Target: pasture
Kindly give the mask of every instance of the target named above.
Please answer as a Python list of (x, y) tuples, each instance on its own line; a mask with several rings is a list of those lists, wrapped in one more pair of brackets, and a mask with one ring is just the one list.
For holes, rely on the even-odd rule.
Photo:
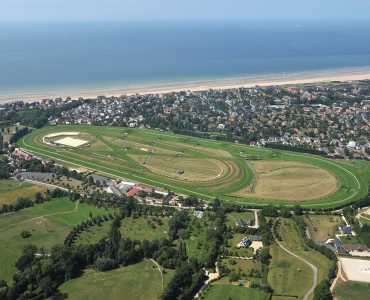
[(168, 224), (169, 218), (155, 217), (145, 217), (147, 218), (141, 217), (135, 219), (131, 217), (129, 218), (127, 217), (123, 219), (122, 218), (120, 230), (122, 237), (127, 237), (131, 239), (139, 240), (143, 240), (145, 239), (149, 240), (159, 239), (162, 237), (167, 238)]
[(258, 300), (266, 300), (270, 299), (268, 294), (262, 291), (256, 289), (243, 287), (244, 286), (240, 286), (229, 284), (213, 284), (206, 292), (204, 298), (206, 300), (222, 300), (226, 299), (239, 300), (249, 299)]
[[(94, 216), (108, 214), (108, 211), (87, 205), (83, 203), (76, 203), (70, 202), (68, 198), (59, 198), (13, 213), (6, 214), (0, 216), (0, 265), (5, 266), (4, 268), (0, 268), (0, 279), (6, 278), (11, 281), (12, 276), (17, 270), (13, 265), (21, 255), (24, 246), (28, 244), (35, 244), (39, 248), (43, 246), (49, 251), (54, 244), (63, 244), (64, 239), (75, 226), (89, 218), (90, 210)], [(23, 229), (30, 232), (31, 236), (24, 239), (19, 235)]]
[(304, 243), (303, 238), (300, 233), (298, 227), (295, 222), (291, 219), (281, 219), (278, 229), (279, 234), (282, 238), (281, 244), (286, 248), (296, 254), (305, 259), (317, 267), (318, 271), (317, 282), (319, 283), (323, 280), (327, 278), (329, 270), (333, 265), (333, 262), (328, 259), (327, 257), (316, 251), (312, 249), (307, 247)]
[[(34, 131), (17, 142), (20, 146), (47, 159), (52, 159), (73, 167), (85, 167), (112, 178), (121, 177), (167, 189), (187, 195), (193, 194), (206, 201), (212, 201), (216, 196), (226, 202), (244, 205), (262, 205), (270, 203), (293, 205), (297, 202), (303, 206), (322, 208), (331, 208), (343, 203), (358, 199), (365, 195), (370, 173), (368, 163), (356, 162), (355, 166), (346, 165), (322, 157), (219, 142), (144, 129), (131, 129), (116, 127), (74, 126), (53, 126)], [(68, 131), (80, 134), (69, 136), (91, 142), (90, 147), (83, 146), (72, 148), (59, 147), (42, 142), (46, 135), (61, 133), (60, 137), (66, 138)], [(93, 146), (99, 142), (98, 148)]]
[(28, 197), (32, 200), (35, 200), (35, 195), (38, 191), (42, 193), (48, 188), (25, 182), (21, 182), (13, 180), (0, 180), (0, 206), (4, 204), (14, 204), (18, 197)]
[[(90, 269), (85, 270), (84, 275), (78, 278), (70, 280), (62, 284), (59, 288), (60, 292), (68, 294), (68, 299), (72, 299), (76, 300), (81, 299), (87, 300), (92, 299), (110, 299), (145, 300), (153, 300), (158, 298), (162, 291), (162, 281), (160, 273), (154, 263), (149, 260), (143, 260), (142, 262), (132, 265), (105, 272), (102, 272)], [(163, 275), (165, 284), (169, 281), (173, 274), (171, 270), (166, 270), (166, 274)]]
[(340, 216), (330, 215), (308, 215), (308, 218), (304, 217), (304, 220), (306, 224), (312, 239), (318, 242), (325, 242), (328, 238), (333, 238), (336, 231), (338, 231), (338, 226), (344, 223)]
[[(305, 293), (311, 288), (313, 279), (313, 272), (308, 265), (286, 252), (276, 244), (270, 245), (270, 253), (272, 257), (270, 265), (269, 264), (268, 282), (274, 290), (276, 294), (281, 294), (285, 295), (298, 296), (298, 299), (302, 299)], [(275, 299), (285, 299), (280, 297), (279, 297)]]

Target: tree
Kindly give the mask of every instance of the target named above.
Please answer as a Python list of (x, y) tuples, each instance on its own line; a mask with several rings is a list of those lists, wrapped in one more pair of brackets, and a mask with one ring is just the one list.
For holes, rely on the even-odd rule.
[(31, 233), (29, 231), (23, 230), (22, 229), (21, 236), (23, 238), (27, 238), (31, 236)]
[(300, 205), (294, 205), (293, 209), (292, 209), (295, 215), (302, 215), (303, 213), (302, 209)]
[(327, 280), (323, 280), (320, 284), (315, 287), (314, 292), (314, 300), (331, 300), (332, 298), (332, 297)]

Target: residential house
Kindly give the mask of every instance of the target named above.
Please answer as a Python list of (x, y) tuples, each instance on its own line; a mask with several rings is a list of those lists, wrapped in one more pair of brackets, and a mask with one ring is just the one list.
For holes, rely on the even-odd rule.
[(203, 218), (205, 215), (203, 211), (195, 211), (194, 210), (193, 215), (198, 218)]

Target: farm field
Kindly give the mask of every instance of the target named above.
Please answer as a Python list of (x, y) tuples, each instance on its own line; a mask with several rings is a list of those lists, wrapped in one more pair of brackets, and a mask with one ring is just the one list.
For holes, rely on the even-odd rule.
[[(43, 246), (49, 251), (54, 244), (63, 244), (64, 239), (73, 228), (81, 222), (87, 220), (91, 210), (94, 216), (108, 214), (107, 211), (81, 203), (76, 206), (76, 203), (70, 202), (68, 198), (53, 199), (49, 202), (43, 203), (21, 211), (0, 216), (0, 264), (6, 268), (0, 268), (0, 279), (6, 279), (11, 280), (12, 276), (17, 270), (13, 265), (21, 255), (24, 246), (28, 244), (35, 244), (39, 248)], [(20, 236), (21, 230), (27, 230), (31, 232), (31, 236), (25, 239)]]
[(337, 299), (342, 300), (361, 300), (370, 298), (370, 284), (365, 283), (353, 282), (343, 282), (343, 281), (339, 279), (337, 283), (333, 294)]
[[(89, 269), (85, 271), (84, 275), (76, 279), (70, 280), (62, 284), (59, 288), (60, 292), (68, 294), (68, 299), (72, 299), (76, 300), (81, 299), (110, 299), (145, 300), (157, 299), (162, 291), (162, 282), (160, 272), (153, 262), (144, 259), (142, 262), (132, 265), (105, 272), (101, 272)], [(173, 271), (169, 271), (163, 276), (165, 285), (173, 275)]]
[(328, 238), (333, 238), (336, 231), (338, 231), (338, 227), (345, 222), (339, 216), (331, 215), (308, 215), (308, 218), (304, 217), (304, 220), (306, 224), (312, 239), (318, 242), (325, 242)]
[[(18, 141), (19, 146), (48, 159), (53, 159), (73, 167), (82, 166), (113, 178), (121, 177), (167, 189), (187, 195), (193, 194), (207, 201), (212, 201), (216, 196), (224, 201), (240, 204), (259, 205), (274, 203), (293, 205), (298, 202), (303, 206), (323, 208), (332, 208), (340, 204), (358, 199), (365, 195), (370, 173), (369, 163), (356, 161), (355, 166), (343, 164), (317, 156), (252, 147), (184, 136), (144, 129), (131, 129), (115, 127), (75, 126), (53, 126), (34, 131)], [(74, 148), (69, 148), (49, 145), (43, 141), (46, 135), (61, 133), (58, 137), (67, 137), (67, 131), (80, 134), (70, 136), (91, 142), (89, 148), (85, 145)], [(96, 147), (92, 146), (98, 142), (102, 146)]]
[(18, 197), (28, 197), (32, 200), (35, 200), (35, 195), (38, 191), (42, 193), (48, 188), (25, 182), (20, 182), (13, 180), (0, 180), (0, 206), (4, 204), (14, 204)]
[(333, 262), (326, 257), (320, 253), (314, 250), (307, 247), (307, 251), (304, 251), (305, 245), (302, 237), (299, 232), (298, 227), (292, 219), (281, 219), (278, 228), (279, 234), (282, 238), (281, 244), (289, 250), (296, 254), (305, 259), (317, 267), (318, 271), (317, 280), (318, 283), (327, 278), (329, 270), (333, 265)]
[(247, 288), (240, 286), (229, 284), (213, 284), (205, 294), (204, 299), (207, 300), (220, 300), (229, 299), (230, 296), (232, 300), (242, 300), (246, 299), (261, 300), (269, 300), (269, 295), (262, 291), (255, 289), (251, 288)]
[[(313, 272), (309, 266), (302, 261), (294, 257), (285, 251), (276, 244), (270, 245), (270, 253), (272, 257), (270, 265), (270, 269), (268, 275), (268, 282), (274, 290), (276, 294), (280, 294), (294, 296), (298, 296), (298, 299), (302, 299), (305, 294), (312, 286)], [(273, 299), (285, 299), (282, 297), (276, 297)]]

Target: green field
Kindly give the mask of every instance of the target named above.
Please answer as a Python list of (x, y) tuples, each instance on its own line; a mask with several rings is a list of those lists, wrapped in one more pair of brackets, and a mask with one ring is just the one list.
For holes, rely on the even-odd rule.
[[(148, 240), (159, 239), (163, 237), (167, 238), (168, 224), (169, 218), (155, 217), (156, 221), (158, 218), (163, 224), (159, 226), (158, 222), (153, 220), (153, 217), (143, 218), (145, 217), (140, 217), (136, 219), (132, 218), (125, 218), (121, 221), (121, 225), (120, 230), (122, 237), (126, 237), (137, 240), (142, 240), (146, 239)], [(151, 228), (148, 224), (153, 224), (155, 228)]]
[(266, 300), (270, 299), (268, 294), (262, 291), (256, 289), (250, 288), (246, 288), (242, 286), (238, 286), (230, 284), (215, 284), (210, 287), (206, 292), (204, 298), (206, 300), (225, 300), (230, 299), (229, 296), (233, 300), (242, 300), (246, 299), (261, 300)]
[(256, 270), (261, 270), (262, 265), (261, 264), (259, 261), (256, 260), (252, 261), (254, 260), (235, 259), (233, 260), (237, 263), (235, 264), (231, 265), (229, 259), (223, 259), (222, 262), (223, 265), (227, 266), (230, 270), (232, 269), (239, 270), (239, 269), (246, 273), (247, 273), (247, 271), (252, 269), (252, 268)]
[[(212, 201), (215, 197), (238, 204), (263, 205), (269, 203), (292, 205), (296, 202), (308, 207), (329, 208), (361, 198), (366, 194), (367, 184), (370, 177), (370, 163), (359, 161), (352, 166), (317, 156), (259, 148), (188, 137), (150, 130), (109, 127), (79, 126), (56, 126), (43, 128), (34, 131), (18, 141), (18, 145), (47, 159), (53, 159), (67, 164), (72, 167), (83, 166), (113, 178), (122, 177), (168, 189), (184, 194), (193, 194), (207, 201)], [(44, 142), (43, 138), (48, 134), (60, 132), (60, 136), (52, 137), (56, 140), (71, 131), (80, 133), (77, 138), (91, 142), (90, 147), (73, 148), (66, 146), (52, 146)], [(258, 183), (256, 193), (250, 190), (255, 179), (252, 170), (245, 160), (244, 154), (248, 154), (248, 158), (258, 157), (259, 167), (263, 171), (264, 162), (279, 162), (279, 170), (268, 169), (263, 182)], [(264, 198), (262, 193), (264, 184), (280, 190), (275, 195), (275, 200), (270, 194)], [(317, 188), (325, 180), (330, 180), (333, 188), (329, 190)], [(317, 180), (316, 170), (320, 170), (322, 178)], [(294, 179), (294, 172), (301, 172), (302, 176)], [(289, 184), (292, 180), (296, 180), (294, 186)], [(284, 180), (285, 174), (289, 180)], [(299, 199), (293, 196), (299, 194)], [(322, 195), (316, 191), (323, 191)], [(183, 170), (183, 174), (178, 173)]]
[(291, 219), (282, 219), (278, 228), (279, 235), (283, 238), (281, 244), (286, 248), (296, 254), (305, 259), (317, 267), (318, 271), (317, 280), (318, 283), (327, 278), (329, 270), (333, 265), (333, 262), (326, 257), (320, 253), (314, 250), (307, 247), (307, 251), (304, 250), (305, 246), (303, 239), (299, 233), (298, 227), (295, 222)]
[[(79, 299), (104, 299), (119, 300), (124, 299), (131, 300), (137, 300), (141, 299), (146, 300), (157, 299), (162, 291), (162, 282), (160, 272), (153, 262), (145, 260), (139, 263), (106, 272), (101, 272), (94, 270), (86, 270), (83, 276), (66, 282), (59, 287), (60, 292), (68, 294), (68, 299), (78, 300)], [(174, 271), (168, 270), (164, 275), (164, 287), (168, 283)]]
[(370, 284), (365, 283), (353, 282), (343, 282), (343, 281), (339, 279), (335, 287), (334, 293), (334, 296), (341, 300), (356, 300), (369, 299), (370, 297)]
[(32, 200), (35, 200), (35, 195), (38, 191), (42, 193), (48, 188), (25, 182), (21, 182), (14, 180), (0, 180), (0, 206), (4, 204), (11, 204), (15, 203), (18, 197), (28, 197)]
[[(270, 248), (270, 253), (272, 257), (270, 265), (270, 269), (268, 275), (268, 282), (274, 290), (276, 294), (290, 295), (292, 296), (297, 295), (298, 299), (302, 299), (306, 292), (311, 288), (313, 280), (313, 272), (309, 266), (302, 261), (294, 257), (285, 251), (276, 244), (273, 244)], [(285, 299), (280, 297), (276, 299)]]
[(308, 218), (305, 217), (304, 220), (306, 224), (312, 239), (319, 242), (325, 242), (328, 238), (333, 238), (336, 231), (338, 231), (338, 227), (344, 223), (340, 216), (330, 215), (308, 215)]
[[(108, 214), (108, 211), (87, 205), (83, 203), (78, 204), (70, 202), (68, 198), (59, 198), (17, 212), (0, 216), (0, 264), (5, 267), (0, 268), (0, 279), (6, 279), (11, 281), (12, 275), (17, 271), (13, 265), (20, 256), (25, 245), (30, 244), (36, 244), (40, 249), (41, 245), (50, 251), (51, 247), (56, 244), (62, 244), (65, 238), (73, 228), (75, 226), (88, 219), (90, 210), (94, 216)], [(23, 229), (31, 232), (31, 237), (24, 239), (19, 235)]]

